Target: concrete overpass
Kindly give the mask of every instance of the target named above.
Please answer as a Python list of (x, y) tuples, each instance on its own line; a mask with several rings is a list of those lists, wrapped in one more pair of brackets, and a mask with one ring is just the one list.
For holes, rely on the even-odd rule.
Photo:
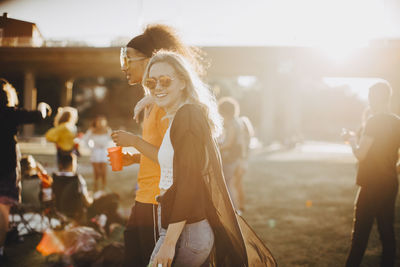
[[(358, 49), (349, 54), (347, 58), (342, 63), (334, 61), (328, 51), (324, 52), (320, 49), (304, 47), (203, 47), (211, 62), (208, 74), (209, 78), (245, 75), (257, 76), (263, 84), (265, 105), (263, 114), (273, 114), (274, 98), (274, 90), (278, 87), (287, 86), (288, 80), (295, 85), (299, 79), (325, 77), (374, 77), (386, 79), (391, 83), (394, 90), (394, 101), (395, 111), (400, 113), (400, 77), (399, 73), (400, 67), (400, 44), (391, 43), (378, 46)], [(68, 105), (72, 97), (72, 87), (74, 79), (86, 77), (124, 78), (119, 65), (119, 48), (63, 47), (15, 48), (7, 47), (0, 47), (0, 72), (2, 77), (12, 73), (19, 73), (24, 75), (24, 102), (27, 109), (35, 106), (34, 92), (36, 77), (53, 75), (59, 77), (65, 81), (65, 87), (62, 93), (61, 105)], [(266, 115), (264, 128), (268, 128), (269, 117)]]
[[(400, 66), (400, 43), (396, 45), (390, 45), (379, 47), (360, 48), (349, 54), (345, 64), (337, 64), (332, 61), (328, 53), (316, 48), (300, 47), (203, 47), (212, 62), (209, 72), (209, 76), (265, 75), (266, 70), (270, 71), (277, 68), (282, 61), (290, 61), (296, 72), (313, 75), (322, 76), (376, 77), (396, 80), (396, 74)], [(119, 67), (119, 48), (65, 47), (54, 47), (24, 48), (0, 47), (0, 73), (17, 72), (30, 72), (36, 75), (57, 75), (63, 77), (90, 77), (94, 76), (113, 77), (122, 77)]]

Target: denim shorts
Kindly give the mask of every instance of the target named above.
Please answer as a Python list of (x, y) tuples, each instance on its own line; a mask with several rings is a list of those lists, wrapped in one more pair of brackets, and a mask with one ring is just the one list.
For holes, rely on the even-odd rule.
[[(207, 219), (191, 224), (186, 224), (177, 242), (173, 264), (174, 267), (184, 266), (185, 267), (191, 267), (202, 266), (207, 261), (212, 249), (214, 242), (214, 236), (213, 231)], [(161, 214), (160, 210), (161, 205), (158, 206), (158, 221), (160, 236), (152, 253), (150, 263), (152, 263), (155, 257), (164, 241), (167, 230), (161, 227)]]

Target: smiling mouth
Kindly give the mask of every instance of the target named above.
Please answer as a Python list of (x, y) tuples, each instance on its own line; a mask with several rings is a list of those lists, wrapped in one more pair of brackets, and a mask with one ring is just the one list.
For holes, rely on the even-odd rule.
[(160, 94), (155, 94), (157, 98), (161, 98), (166, 96), (169, 94), (163, 93), (158, 93)]

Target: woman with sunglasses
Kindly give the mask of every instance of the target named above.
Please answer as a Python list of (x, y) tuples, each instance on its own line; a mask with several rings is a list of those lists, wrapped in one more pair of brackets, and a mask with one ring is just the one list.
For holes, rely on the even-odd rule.
[[(159, 203), (159, 225), (160, 235), (151, 257), (151, 266), (201, 266), (205, 264), (215, 266), (275, 266), (275, 262), (268, 250), (242, 219), (235, 214), (224, 181), (219, 153), (215, 140), (222, 130), (222, 123), (214, 96), (185, 59), (176, 53), (161, 51), (153, 56), (146, 68), (142, 82), (147, 94), (152, 96), (156, 104), (166, 112), (165, 120), (169, 118), (169, 125), (159, 149), (134, 134), (130, 136), (129, 145), (137, 148), (140, 152), (159, 164), (161, 168)], [(117, 145), (121, 144), (118, 130), (112, 136)]]
[[(140, 162), (139, 172), (137, 178), (137, 182), (138, 188), (136, 192), (135, 203), (131, 211), (124, 235), (125, 245), (125, 266), (147, 266), (152, 252), (158, 238), (157, 215), (157, 202), (155, 198), (159, 193), (160, 168), (158, 164), (147, 157), (136, 154), (132, 155), (124, 154), (124, 165), (128, 165)], [(129, 84), (134, 86), (134, 90), (143, 90), (140, 85), (144, 71), (152, 55), (160, 49), (175, 51), (187, 58), (194, 67), (198, 73), (202, 75), (204, 71), (200, 63), (201, 59), (201, 52), (198, 48), (189, 47), (183, 44), (179, 37), (171, 27), (164, 25), (148, 25), (143, 33), (135, 37), (128, 43), (126, 47), (121, 48), (120, 60), (121, 64), (121, 69), (125, 74)], [(166, 113), (154, 103), (150, 97), (145, 97), (135, 105), (135, 117), (137, 121), (141, 110), (144, 110), (142, 138), (155, 147), (160, 147), (164, 134), (168, 127), (168, 120), (162, 120)], [(123, 141), (125, 134), (120, 132), (120, 140)], [(126, 145), (122, 141), (121, 145)]]

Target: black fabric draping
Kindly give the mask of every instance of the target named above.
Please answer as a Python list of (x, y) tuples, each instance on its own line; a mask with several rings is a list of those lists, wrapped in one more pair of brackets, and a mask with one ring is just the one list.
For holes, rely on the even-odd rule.
[(42, 121), (43, 119), (40, 111), (29, 111), (22, 108), (8, 107), (0, 107), (0, 121), (2, 125), (0, 133), (0, 175), (2, 176), (10, 173), (15, 171), (19, 158), (17, 154), (17, 137), (16, 137), (19, 125), (33, 123)]
[[(213, 229), (215, 237), (214, 248), (211, 257), (212, 266), (277, 266), (274, 258), (268, 249), (249, 226), (244, 219), (235, 213), (226, 186), (222, 171), (221, 161), (218, 146), (212, 136), (210, 127), (204, 112), (197, 104), (186, 104), (178, 110), (171, 126), (170, 136), (172, 145), (174, 149), (174, 185), (161, 197), (162, 215), (166, 224), (172, 223), (181, 220), (193, 219), (190, 214), (196, 209), (204, 209), (204, 213)], [(196, 178), (197, 182), (193, 184), (183, 182), (187, 177)], [(189, 192), (194, 189), (202, 192), (203, 198), (196, 194), (192, 197)], [(202, 211), (197, 211), (193, 214), (202, 214)]]

